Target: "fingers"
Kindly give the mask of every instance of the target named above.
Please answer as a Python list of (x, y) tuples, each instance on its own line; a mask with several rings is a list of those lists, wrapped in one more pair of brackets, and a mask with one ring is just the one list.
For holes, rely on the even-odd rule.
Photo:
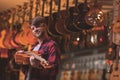
[(38, 62), (34, 57), (35, 56), (31, 56), (30, 59), (30, 65), (34, 67), (38, 68), (39, 64), (39, 60)]

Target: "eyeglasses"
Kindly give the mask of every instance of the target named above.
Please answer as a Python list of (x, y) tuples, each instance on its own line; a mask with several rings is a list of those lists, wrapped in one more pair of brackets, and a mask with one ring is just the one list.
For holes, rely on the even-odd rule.
[(39, 32), (45, 29), (46, 27), (45, 28), (46, 24), (42, 23), (44, 24), (40, 24), (42, 25), (35, 27), (37, 26), (32, 25), (31, 28), (34, 32)]

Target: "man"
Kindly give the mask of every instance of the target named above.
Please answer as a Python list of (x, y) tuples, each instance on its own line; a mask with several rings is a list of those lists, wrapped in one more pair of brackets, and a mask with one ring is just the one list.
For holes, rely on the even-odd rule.
[(22, 69), (25, 75), (25, 80), (56, 80), (56, 77), (58, 73), (60, 61), (60, 51), (59, 47), (55, 41), (54, 41), (48, 36), (47, 31), (47, 27), (48, 27), (46, 23), (46, 21), (44, 17), (39, 16), (37, 17), (36, 17), (32, 20), (31, 25), (32, 32), (33, 34), (37, 39), (37, 43), (34, 43), (36, 44), (32, 46), (32, 50), (34, 54), (34, 52), (36, 53), (47, 61), (47, 63), (42, 62), (36, 59), (34, 56), (30, 56), (30, 65), (28, 66), (29, 65), (25, 66), (23, 64)]

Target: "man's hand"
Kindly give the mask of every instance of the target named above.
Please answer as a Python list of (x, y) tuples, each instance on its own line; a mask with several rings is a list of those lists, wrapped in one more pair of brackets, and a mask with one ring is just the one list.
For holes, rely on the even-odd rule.
[(45, 63), (38, 60), (36, 60), (34, 56), (31, 56), (30, 59), (30, 65), (36, 68), (41, 68), (41, 66), (46, 69), (52, 68), (53, 66), (54, 65), (50, 65)]
[(45, 62), (40, 62), (40, 65), (42, 65), (42, 67), (46, 69), (53, 68), (55, 66), (53, 65), (43, 63)]
[(39, 65), (40, 65), (38, 60), (35, 59), (34, 56), (30, 56), (30, 64), (31, 66), (36, 68), (40, 68)]

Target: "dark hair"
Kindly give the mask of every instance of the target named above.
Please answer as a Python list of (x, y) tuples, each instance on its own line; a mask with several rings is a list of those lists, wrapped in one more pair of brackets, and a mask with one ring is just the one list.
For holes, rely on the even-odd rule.
[(36, 17), (32, 20), (31, 25), (35, 26), (36, 27), (40, 27), (41, 24), (47, 24), (47, 23), (45, 18), (41, 16), (38, 16)]

